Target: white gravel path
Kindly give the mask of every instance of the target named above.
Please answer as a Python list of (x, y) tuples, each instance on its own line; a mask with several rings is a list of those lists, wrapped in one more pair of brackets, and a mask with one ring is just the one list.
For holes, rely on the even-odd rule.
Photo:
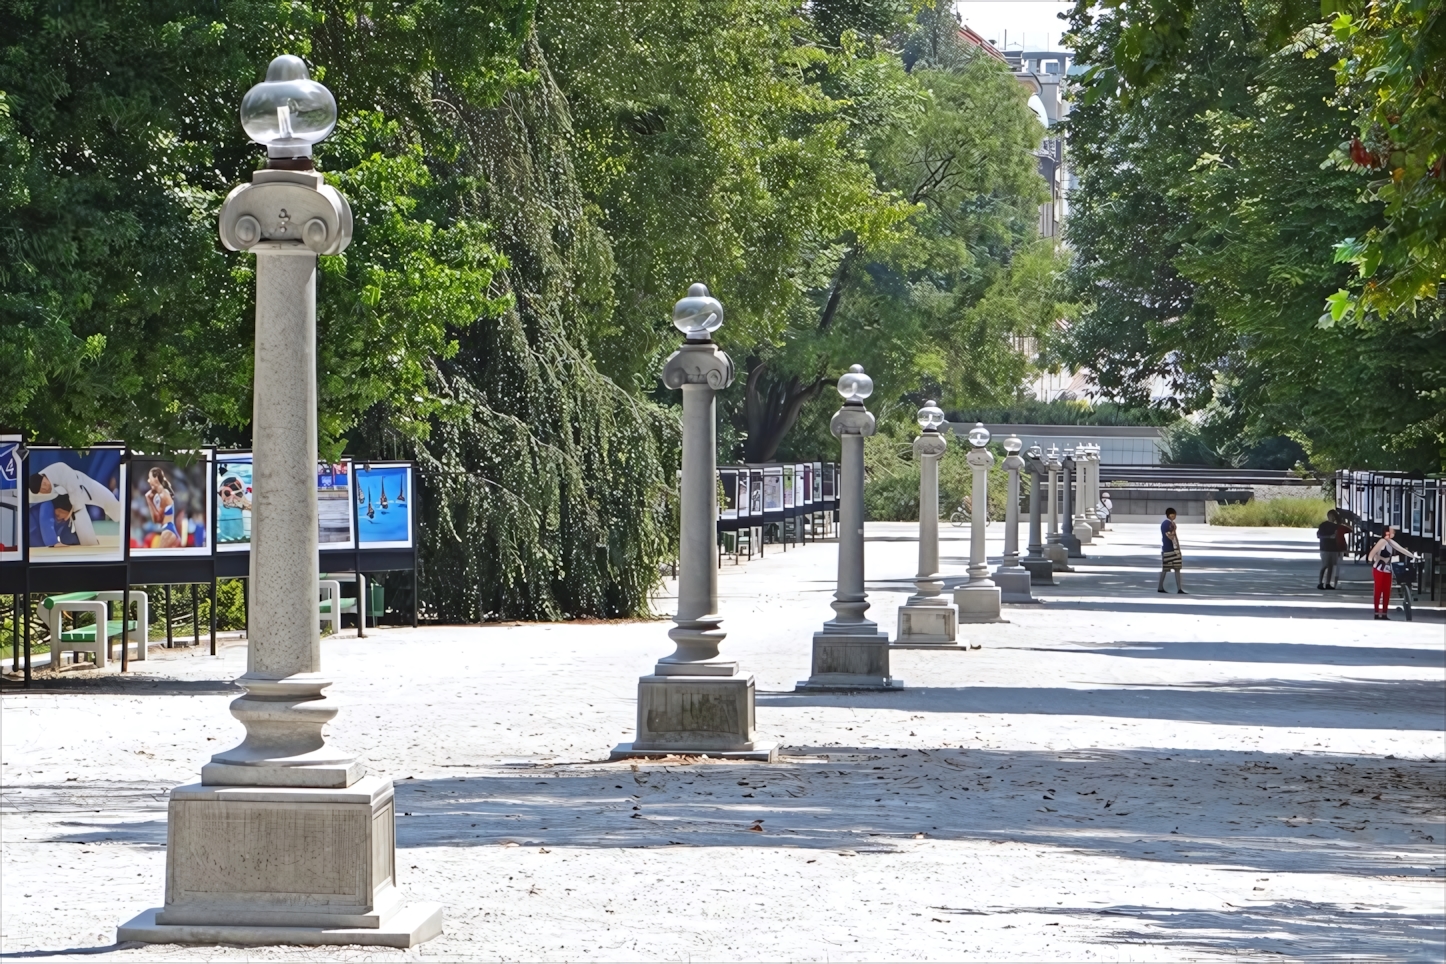
[[(42, 677), (28, 694), (7, 687), (0, 702), (0, 957), (66, 960), (723, 959), (1211, 960), (1228, 957), (1368, 957), (1436, 962), (1446, 957), (1446, 621), (1438, 608), (1383, 625), (1369, 619), (1368, 570), (1347, 565), (1346, 592), (1317, 593), (1311, 531), (1186, 527), (1187, 596), (1155, 594), (1157, 529), (1120, 525), (1033, 607), (1006, 607), (1007, 624), (964, 628), (977, 651), (894, 653), (894, 667), (909, 689), (893, 695), (794, 695), (792, 685), (808, 675), (810, 633), (828, 617), (836, 550), (826, 542), (724, 568), (720, 582), (728, 652), (757, 677), (759, 734), (786, 747), (777, 765), (704, 762), (604, 763), (609, 747), (632, 736), (636, 678), (669, 649), (663, 622), (387, 629), (325, 642), (325, 666), (343, 710), (333, 731), (377, 772), (398, 781), (399, 883), (413, 895), (447, 905), (445, 935), (412, 951), (114, 945), (114, 925), (163, 900), (166, 794), (241, 732), (225, 709), (246, 659), (243, 641), (216, 656), (160, 651), (132, 675)], [(916, 558), (911, 525), (872, 524), (867, 551), (873, 616), (891, 633)], [(963, 572), (964, 531), (946, 528), (945, 571)]]

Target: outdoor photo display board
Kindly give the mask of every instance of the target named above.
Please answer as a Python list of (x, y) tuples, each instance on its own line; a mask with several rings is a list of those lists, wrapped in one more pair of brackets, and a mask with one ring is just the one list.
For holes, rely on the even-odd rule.
[(766, 466), (763, 470), (763, 513), (771, 513), (782, 512), (784, 508), (783, 466)]
[(747, 473), (749, 478), (749, 515), (753, 518), (761, 518), (764, 511), (764, 474), (762, 469), (749, 469)]
[(803, 464), (795, 465), (794, 482), (795, 490), (794, 505), (798, 507), (804, 506), (810, 498), (810, 492), (807, 482), (807, 466)]
[(794, 477), (796, 467), (792, 465), (783, 465), (782, 470), (783, 508), (790, 508), (794, 506), (796, 493)]
[(412, 467), (405, 463), (366, 463), (359, 465), (353, 462), (352, 467), (355, 476), (358, 547), (363, 548), (411, 548), (414, 497)]
[(723, 468), (718, 470), (720, 483), (718, 513), (720, 519), (732, 520), (738, 518), (737, 500), (738, 478), (739, 473), (734, 469)]
[(354, 548), (356, 544), (352, 528), (352, 503), (353, 491), (350, 460), (344, 460), (337, 463), (319, 463), (317, 473), (318, 521), (319, 525), (318, 540), (320, 550), (349, 549)]
[(834, 463), (825, 463), (823, 472), (822, 493), (823, 500), (826, 502), (832, 502), (836, 501), (836, 467)]
[(21, 470), (20, 445), (22, 440), (20, 436), (0, 435), (0, 563), (23, 560), (23, 541), (25, 530), (25, 510), (21, 497), (23, 483)]
[(822, 462), (815, 462), (811, 464), (811, 482), (812, 498), (813, 502), (818, 503), (823, 502), (822, 489)]
[(167, 459), (133, 456), (128, 467), (128, 498), (130, 515), (129, 544), (132, 557), (209, 556), (211, 552), (211, 514), (210, 451), (199, 451)]
[(736, 470), (737, 481), (736, 500), (736, 517), (742, 519), (752, 515), (752, 503), (750, 482), (751, 478), (750, 470), (744, 468)]
[(28, 455), (26, 541), (30, 563), (124, 562), (125, 548), (122, 543), (123, 507), (121, 496), (125, 486), (126, 468), (122, 463), (123, 448), (118, 446), (98, 446), (82, 450), (63, 448), (31, 448)]
[(217, 453), (215, 461), (215, 481), (217, 492), (216, 536), (215, 541), (217, 551), (249, 551), (251, 538), (253, 463), (251, 453), (247, 452)]

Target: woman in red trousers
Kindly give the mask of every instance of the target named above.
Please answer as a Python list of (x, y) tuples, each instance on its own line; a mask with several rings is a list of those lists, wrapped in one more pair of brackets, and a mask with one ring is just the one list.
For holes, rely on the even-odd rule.
[(1395, 557), (1415, 558), (1414, 554), (1394, 542), (1395, 528), (1387, 525), (1382, 538), (1370, 550), (1367, 557), (1372, 566), (1373, 584), (1373, 604), (1374, 618), (1378, 620), (1388, 620), (1393, 583), (1392, 563)]

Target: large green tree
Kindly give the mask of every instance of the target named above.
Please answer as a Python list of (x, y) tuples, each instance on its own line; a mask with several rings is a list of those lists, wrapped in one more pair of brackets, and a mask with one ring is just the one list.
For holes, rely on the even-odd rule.
[(1446, 381), (1446, 340), (1437, 323), (1420, 326), (1333, 323), (1320, 315), (1326, 297), (1349, 281), (1350, 268), (1333, 257), (1340, 238), (1362, 236), (1381, 223), (1381, 205), (1362, 201), (1360, 175), (1330, 162), (1332, 153), (1352, 132), (1352, 112), (1336, 97), (1335, 66), (1312, 9), (1286, 2), (1212, 1), (1135, 7), (1076, 8), (1073, 24), (1080, 63), (1088, 65), (1070, 124), (1079, 189), (1073, 196), (1069, 232), (1076, 254), (1073, 279), (1084, 309), (1063, 347), (1070, 360), (1093, 371), (1108, 395), (1128, 403), (1145, 401), (1153, 380), (1166, 379), (1179, 410), (1204, 410), (1253, 439), (1286, 434), (1301, 444), (1318, 467), (1341, 465), (1427, 467), (1437, 460), (1430, 422), (1440, 407), (1427, 390)]

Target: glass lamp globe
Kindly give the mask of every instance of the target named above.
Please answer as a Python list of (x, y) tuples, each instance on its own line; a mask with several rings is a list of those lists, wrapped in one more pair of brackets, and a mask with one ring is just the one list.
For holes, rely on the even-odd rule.
[(1037, 443), (1031, 445), (1027, 452), (1028, 457), (1035, 460), (1039, 460), (1043, 455), (1042, 447)]
[(240, 111), (243, 128), (253, 140), (267, 146), (269, 158), (311, 157), (312, 146), (329, 135), (336, 125), (337, 109), (334, 97), (325, 86), (310, 79), (305, 63), (297, 56), (283, 55), (274, 59), (268, 67), (265, 81), (252, 87), (244, 96)]
[(923, 408), (918, 410), (917, 421), (922, 430), (928, 432), (938, 432), (944, 422), (944, 414), (934, 400), (928, 400)]
[(690, 286), (687, 296), (675, 303), (672, 318), (673, 325), (690, 341), (710, 341), (712, 332), (720, 328), (723, 322), (723, 308), (720, 302), (710, 295), (705, 284), (697, 283)]
[(1021, 451), (1023, 444), (1021, 440), (1012, 435), (1002, 442), (1003, 449), (1008, 455), (1012, 456), (1017, 454)]
[(967, 437), (971, 445), (977, 448), (987, 445), (991, 437), (990, 432), (984, 427), (982, 423), (977, 423), (974, 427), (969, 430)]
[(860, 404), (871, 395), (874, 387), (872, 379), (865, 373), (862, 365), (855, 364), (850, 367), (849, 371), (840, 378), (836, 389), (844, 399), (846, 404)]

